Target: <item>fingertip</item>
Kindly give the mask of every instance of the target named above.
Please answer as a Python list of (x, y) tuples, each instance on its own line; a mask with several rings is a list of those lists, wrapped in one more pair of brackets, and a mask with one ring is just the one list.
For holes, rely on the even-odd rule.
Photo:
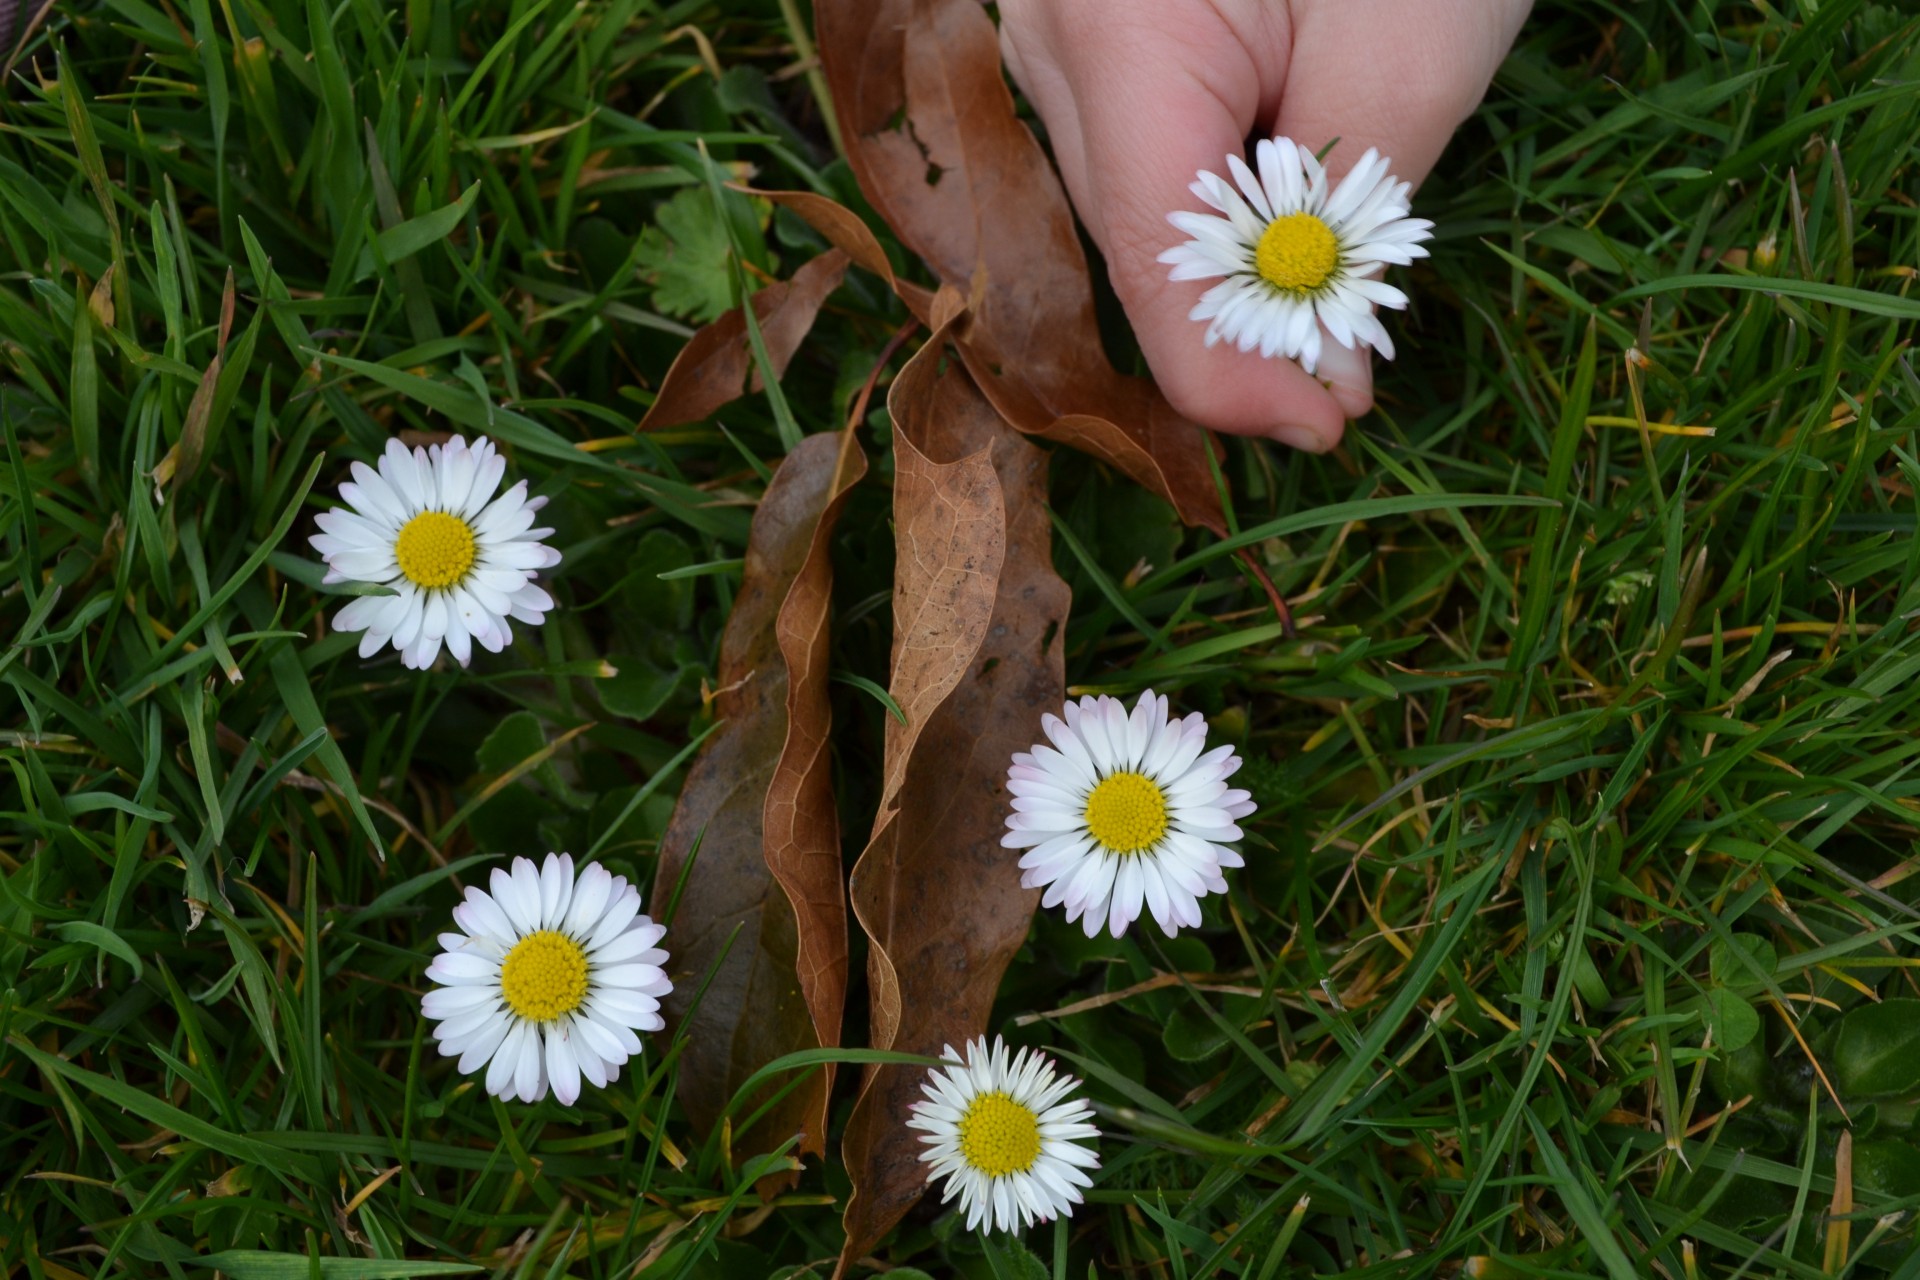
[(1264, 434), (1279, 443), (1287, 445), (1302, 452), (1321, 454), (1329, 452), (1338, 445), (1344, 428), (1329, 435), (1319, 429), (1287, 423), (1275, 425)]
[(1265, 437), (1308, 452), (1323, 453), (1339, 444), (1348, 415), (1330, 387), (1289, 360), (1267, 358), (1223, 344), (1205, 347), (1202, 326), (1181, 319), (1174, 329), (1149, 321), (1138, 334), (1162, 392), (1176, 411), (1201, 425), (1230, 434)]
[(1374, 404), (1371, 349), (1358, 343), (1352, 348), (1343, 347), (1329, 339), (1323, 343), (1323, 353), (1316, 369), (1316, 376), (1321, 380), (1346, 419), (1356, 419), (1371, 411)]
[(1340, 408), (1345, 420), (1353, 420), (1365, 416), (1373, 407), (1373, 397), (1370, 385), (1357, 385), (1339, 382), (1328, 382), (1328, 391)]

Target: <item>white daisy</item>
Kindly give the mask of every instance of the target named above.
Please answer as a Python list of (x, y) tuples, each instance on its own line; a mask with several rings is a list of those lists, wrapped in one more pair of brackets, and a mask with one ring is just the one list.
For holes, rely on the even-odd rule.
[(1207, 725), (1197, 711), (1180, 720), (1168, 719), (1168, 700), (1147, 690), (1129, 716), (1120, 700), (1105, 696), (1066, 703), (1063, 719), (1044, 714), (1041, 724), (1052, 745), (1014, 754), (1007, 784), (1014, 797), (1002, 846), (1028, 850), (1020, 859), (1024, 887), (1047, 887), (1042, 906), (1065, 905), (1067, 920), (1081, 919), (1088, 938), (1107, 928), (1118, 938), (1142, 914), (1142, 903), (1168, 935), (1201, 924), (1200, 897), (1227, 891), (1221, 869), (1245, 865), (1238, 851), (1220, 842), (1240, 839), (1237, 820), (1255, 811), (1248, 791), (1227, 788), (1226, 780), (1242, 763), (1229, 744), (1204, 752)]
[(620, 1065), (642, 1048), (635, 1030), (660, 1031), (659, 999), (673, 988), (663, 969), (668, 954), (656, 946), (666, 930), (640, 912), (640, 890), (595, 862), (575, 876), (571, 856), (549, 854), (539, 869), (527, 857), (514, 858), (511, 870), (493, 869), (490, 894), (472, 886), (452, 914), (462, 932), (438, 935), (442, 950), (425, 971), (438, 987), (424, 995), (423, 1008), (443, 1056), (459, 1056), (458, 1070), (470, 1074), (489, 1061), (484, 1087), (494, 1096), (536, 1103), (551, 1089), (562, 1103), (571, 1105), (579, 1097), (582, 1077), (601, 1088), (618, 1078)]
[(1006, 1232), (1072, 1213), (1070, 1207), (1083, 1201), (1080, 1189), (1093, 1185), (1087, 1171), (1099, 1168), (1098, 1154), (1079, 1140), (1098, 1137), (1098, 1130), (1083, 1122), (1094, 1113), (1082, 1100), (1062, 1100), (1080, 1085), (1078, 1078), (1057, 1071), (1051, 1058), (1027, 1048), (1009, 1058), (1007, 1047), (997, 1036), (990, 1052), (983, 1037), (968, 1042), (965, 1061), (948, 1045), (942, 1055), (950, 1065), (930, 1069), (923, 1090), (928, 1100), (914, 1103), (906, 1126), (923, 1131), (921, 1161), (931, 1164), (928, 1181), (946, 1178), (942, 1204), (959, 1195), (969, 1231), (984, 1223)]
[(1408, 218), (1410, 184), (1391, 177), (1389, 160), (1370, 148), (1337, 187), (1331, 190), (1324, 169), (1309, 151), (1283, 136), (1256, 144), (1257, 175), (1236, 155), (1226, 161), (1239, 190), (1214, 173), (1201, 171), (1189, 189), (1224, 217), (1181, 210), (1167, 215), (1172, 225), (1195, 238), (1160, 255), (1174, 281), (1226, 277), (1204, 294), (1189, 318), (1209, 322), (1204, 341), (1210, 347), (1224, 339), (1245, 351), (1296, 359), (1312, 374), (1322, 353), (1321, 327), (1345, 348), (1368, 344), (1391, 360), (1395, 349), (1370, 304), (1403, 310), (1409, 301), (1403, 292), (1372, 277), (1386, 264), (1406, 264), (1428, 253), (1421, 243), (1431, 237), (1431, 221)]
[(472, 641), (497, 654), (511, 639), (509, 617), (537, 626), (555, 601), (534, 579), (535, 572), (559, 564), (560, 552), (539, 542), (554, 530), (530, 527), (545, 497), (528, 498), (524, 479), (495, 498), (506, 464), (491, 441), (481, 436), (470, 446), (457, 435), (446, 444), (410, 451), (390, 438), (377, 470), (357, 461), (352, 464), (353, 481), (341, 485), (340, 496), (353, 510), (336, 508), (316, 518), (322, 532), (309, 540), (329, 566), (324, 583), (349, 581), (389, 585), (394, 594), (358, 596), (335, 615), (334, 626), (342, 632), (361, 632), (360, 657), (370, 657), (391, 641), (406, 667), (424, 669), (436, 659), (443, 640), (461, 666), (469, 663)]

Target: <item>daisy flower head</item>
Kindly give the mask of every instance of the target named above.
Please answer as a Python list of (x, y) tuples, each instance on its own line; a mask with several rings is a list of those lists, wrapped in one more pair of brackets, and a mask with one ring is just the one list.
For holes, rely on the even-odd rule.
[(1408, 217), (1410, 184), (1390, 175), (1390, 161), (1371, 148), (1336, 187), (1311, 152), (1281, 136), (1256, 145), (1257, 175), (1238, 155), (1225, 158), (1234, 183), (1203, 170), (1189, 189), (1218, 213), (1172, 212), (1168, 221), (1194, 238), (1159, 255), (1174, 281), (1221, 278), (1189, 313), (1192, 320), (1207, 322), (1206, 346), (1226, 340), (1245, 352), (1258, 348), (1263, 357), (1296, 358), (1307, 373), (1314, 373), (1322, 351), (1321, 328), (1343, 347), (1370, 346), (1392, 359), (1393, 342), (1372, 311), (1374, 305), (1404, 310), (1407, 295), (1374, 277), (1387, 264), (1404, 265), (1428, 253), (1421, 243), (1431, 237), (1432, 222)]
[(657, 946), (666, 930), (640, 911), (640, 890), (595, 862), (576, 874), (570, 855), (549, 853), (541, 867), (523, 856), (491, 873), (490, 893), (471, 886), (452, 914), (460, 932), (440, 934), (441, 950), (425, 973), (437, 986), (425, 995), (422, 1006), (443, 1056), (459, 1056), (458, 1070), (470, 1074), (486, 1064), (485, 1089), (494, 1096), (533, 1103), (551, 1091), (568, 1106), (580, 1096), (582, 1078), (602, 1088), (617, 1078), (621, 1065), (642, 1048), (637, 1032), (662, 1030), (659, 999), (673, 989), (664, 969), (668, 954)]
[(1098, 1131), (1084, 1121), (1094, 1113), (1082, 1099), (1068, 1097), (1082, 1082), (1058, 1070), (1050, 1058), (1029, 1048), (1012, 1055), (998, 1036), (990, 1049), (982, 1036), (967, 1043), (964, 1059), (949, 1045), (942, 1052), (947, 1065), (930, 1069), (922, 1087), (926, 1100), (914, 1103), (907, 1126), (922, 1131), (920, 1160), (930, 1165), (928, 1181), (945, 1178), (942, 1204), (959, 1196), (968, 1231), (984, 1223), (1006, 1232), (1071, 1214), (1071, 1207), (1082, 1201), (1081, 1189), (1092, 1185), (1088, 1171), (1099, 1167), (1098, 1154), (1081, 1140), (1097, 1137)]
[(1129, 714), (1120, 700), (1103, 695), (1066, 703), (1063, 718), (1044, 714), (1041, 725), (1050, 742), (1013, 755), (1007, 785), (1014, 798), (1002, 846), (1026, 850), (1019, 860), (1024, 887), (1045, 887), (1042, 906), (1065, 905), (1067, 921), (1080, 920), (1088, 938), (1107, 928), (1117, 939), (1146, 909), (1168, 935), (1201, 924), (1200, 897), (1227, 891), (1222, 869), (1243, 866), (1242, 856), (1225, 842), (1241, 838), (1237, 820), (1255, 811), (1248, 790), (1230, 789), (1225, 781), (1242, 763), (1229, 744), (1206, 751), (1206, 724), (1198, 711), (1176, 720), (1168, 717), (1168, 700), (1147, 689)]
[(506, 464), (490, 439), (454, 437), (445, 444), (410, 450), (391, 438), (375, 469), (357, 461), (352, 464), (353, 480), (340, 486), (340, 497), (351, 509), (335, 508), (316, 518), (321, 532), (309, 540), (327, 563), (326, 584), (349, 581), (390, 586), (394, 594), (358, 596), (336, 614), (332, 625), (342, 632), (362, 632), (359, 655), (367, 659), (391, 642), (408, 668), (426, 669), (444, 644), (463, 667), (469, 662), (473, 642), (499, 653), (511, 639), (510, 618), (538, 626), (555, 601), (534, 579), (536, 572), (559, 564), (560, 552), (540, 542), (554, 530), (531, 527), (545, 497), (528, 498), (524, 479), (496, 496)]

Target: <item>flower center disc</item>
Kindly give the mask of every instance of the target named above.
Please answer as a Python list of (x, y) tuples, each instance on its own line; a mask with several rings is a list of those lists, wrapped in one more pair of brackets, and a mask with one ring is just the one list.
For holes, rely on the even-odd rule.
[(1041, 1151), (1038, 1117), (1032, 1110), (999, 1091), (978, 1095), (958, 1124), (959, 1144), (964, 1157), (972, 1167), (991, 1178), (1031, 1169)]
[(476, 561), (476, 541), (472, 530), (463, 519), (445, 512), (427, 511), (414, 516), (400, 531), (395, 542), (395, 557), (403, 574), (418, 586), (431, 589), (452, 586), (464, 578)]
[(1088, 797), (1084, 817), (1089, 832), (1097, 842), (1111, 852), (1123, 854), (1137, 853), (1154, 847), (1168, 828), (1166, 797), (1157, 784), (1138, 772), (1122, 771), (1113, 773), (1097, 784)]
[(1339, 255), (1336, 237), (1323, 221), (1310, 213), (1301, 212), (1274, 219), (1262, 234), (1256, 246), (1255, 261), (1259, 275), (1278, 288), (1298, 292), (1317, 289), (1325, 283), (1337, 267)]
[(525, 935), (509, 952), (501, 967), (501, 991), (511, 1011), (523, 1019), (538, 1022), (549, 1022), (575, 1010), (583, 1002), (588, 986), (588, 966), (585, 952), (578, 943), (556, 930), (542, 930)]

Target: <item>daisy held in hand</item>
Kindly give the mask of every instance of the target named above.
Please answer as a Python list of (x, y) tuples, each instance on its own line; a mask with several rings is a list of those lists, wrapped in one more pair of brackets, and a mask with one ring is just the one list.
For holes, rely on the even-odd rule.
[(582, 1078), (602, 1088), (617, 1078), (621, 1065), (642, 1048), (636, 1030), (660, 1031), (659, 999), (673, 989), (663, 969), (668, 954), (657, 946), (666, 930), (641, 913), (639, 889), (595, 863), (575, 875), (571, 856), (549, 854), (540, 868), (523, 856), (492, 872), (489, 893), (472, 886), (452, 914), (462, 932), (440, 934), (441, 950), (426, 972), (438, 986), (422, 999), (442, 1056), (459, 1056), (458, 1070), (469, 1074), (488, 1063), (484, 1086), (491, 1095), (532, 1103), (545, 1097), (550, 1087), (561, 1102), (571, 1105), (580, 1095)]
[(1421, 243), (1431, 237), (1431, 221), (1408, 218), (1410, 184), (1391, 177), (1389, 160), (1370, 148), (1335, 189), (1315, 156), (1285, 137), (1256, 144), (1257, 175), (1236, 155), (1226, 159), (1237, 188), (1212, 172), (1202, 171), (1189, 189), (1222, 216), (1178, 210), (1167, 220), (1194, 238), (1159, 255), (1175, 281), (1225, 277), (1202, 296), (1189, 318), (1207, 322), (1206, 346), (1225, 340), (1245, 351), (1298, 359), (1305, 372), (1314, 373), (1322, 351), (1321, 326), (1343, 347), (1371, 346), (1391, 360), (1394, 346), (1370, 304), (1402, 310), (1409, 303), (1405, 293), (1373, 277), (1387, 264), (1406, 264), (1428, 253)]
[(409, 451), (397, 440), (389, 440), (377, 470), (357, 461), (352, 464), (353, 481), (341, 485), (340, 496), (353, 510), (334, 509), (316, 518), (322, 532), (309, 540), (327, 562), (326, 583), (353, 581), (391, 586), (395, 594), (357, 597), (336, 614), (333, 625), (342, 632), (363, 632), (358, 653), (366, 659), (391, 642), (408, 668), (424, 669), (436, 659), (443, 641), (462, 667), (470, 661), (472, 642), (499, 653), (511, 639), (510, 618), (537, 626), (555, 602), (534, 580), (535, 572), (559, 564), (560, 552), (540, 542), (554, 530), (531, 527), (546, 498), (528, 498), (524, 479), (495, 498), (506, 464), (490, 440), (478, 437), (471, 446), (458, 435), (445, 444)]
[(928, 1181), (946, 1179), (942, 1203), (959, 1197), (969, 1231), (984, 1223), (1008, 1232), (1068, 1214), (1082, 1200), (1081, 1189), (1092, 1185), (1088, 1171), (1099, 1167), (1098, 1155), (1080, 1141), (1097, 1137), (1098, 1130), (1084, 1121), (1094, 1113), (1081, 1099), (1067, 1097), (1081, 1081), (1058, 1071), (1050, 1058), (1028, 1048), (1013, 1056), (997, 1036), (990, 1051), (984, 1036), (967, 1043), (965, 1060), (948, 1045), (942, 1055), (950, 1065), (930, 1069), (922, 1087), (927, 1100), (913, 1104), (909, 1127), (923, 1131), (921, 1160), (931, 1165)]
[(1065, 704), (1064, 717), (1042, 716), (1042, 727), (1051, 744), (1014, 754), (1007, 784), (1014, 797), (1002, 846), (1028, 850), (1020, 859), (1024, 887), (1046, 887), (1042, 906), (1065, 905), (1068, 921), (1079, 919), (1090, 938), (1105, 927), (1117, 938), (1141, 915), (1143, 905), (1169, 936), (1201, 922), (1199, 898), (1227, 891), (1221, 869), (1244, 865), (1240, 853), (1223, 843), (1241, 838), (1237, 820), (1255, 811), (1248, 791), (1227, 788), (1226, 780), (1242, 763), (1230, 745), (1205, 751), (1206, 724), (1197, 711), (1178, 721), (1168, 718), (1168, 700), (1147, 690), (1129, 715), (1120, 701), (1103, 695)]

